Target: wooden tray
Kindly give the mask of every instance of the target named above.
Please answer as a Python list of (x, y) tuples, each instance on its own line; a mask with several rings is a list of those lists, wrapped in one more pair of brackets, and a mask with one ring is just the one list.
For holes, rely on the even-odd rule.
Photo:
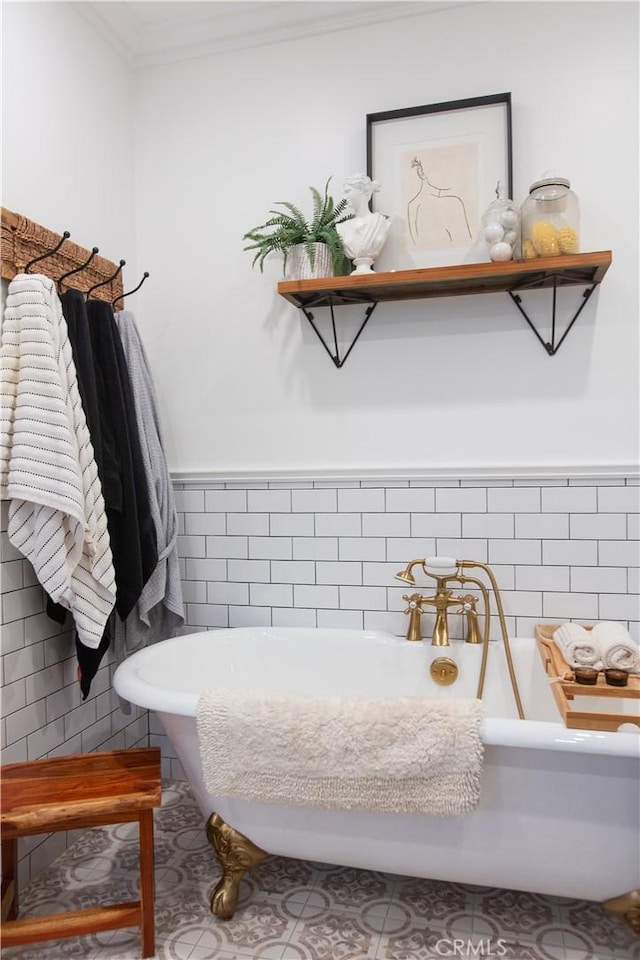
[[(614, 687), (606, 684), (603, 672), (599, 675), (596, 686), (575, 683), (573, 669), (567, 664), (553, 639), (553, 635), (560, 625), (556, 624), (535, 624), (535, 636), (547, 677), (554, 681), (550, 685), (563, 721), (568, 728), (610, 731), (616, 731), (622, 723), (632, 723), (640, 727), (640, 710), (627, 714), (609, 713), (593, 709), (577, 710), (572, 708), (571, 703), (575, 697), (622, 699), (640, 699), (640, 675), (630, 675), (627, 687)], [(590, 626), (585, 626), (585, 630), (591, 630)]]

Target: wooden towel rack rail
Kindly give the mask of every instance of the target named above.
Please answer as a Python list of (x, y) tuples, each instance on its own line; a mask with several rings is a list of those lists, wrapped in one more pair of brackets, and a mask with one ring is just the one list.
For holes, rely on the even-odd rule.
[[(23, 272), (27, 263), (53, 249), (63, 236), (17, 213), (1, 207), (1, 236), (2, 240), (1, 275), (3, 279), (10, 280), (17, 274)], [(66, 239), (60, 248), (36, 268), (56, 280), (62, 275), (79, 267), (89, 259), (92, 251), (77, 244), (70, 239)], [(96, 253), (84, 270), (75, 274), (70, 284), (75, 289), (85, 292), (113, 276), (119, 265)], [(122, 296), (123, 290), (122, 270), (116, 277), (96, 290), (92, 297), (111, 302)]]

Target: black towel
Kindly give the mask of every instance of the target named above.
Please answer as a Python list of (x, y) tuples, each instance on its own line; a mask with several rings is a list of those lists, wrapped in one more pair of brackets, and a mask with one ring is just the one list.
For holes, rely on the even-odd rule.
[(103, 467), (102, 480), (117, 587), (116, 611), (124, 621), (135, 605), (145, 584), (156, 566), (158, 558), (155, 528), (151, 514), (132, 393), (125, 356), (111, 307), (103, 301), (91, 300), (86, 303), (93, 354), (101, 430)]
[[(86, 311), (88, 336), (82, 343), (87, 355), (91, 354), (93, 365), (93, 386), (95, 390), (95, 412), (99, 450), (98, 466), (107, 516), (116, 583), (116, 612), (124, 621), (135, 605), (158, 560), (155, 526), (152, 519), (128, 370), (120, 338), (110, 304), (91, 299), (83, 305)], [(110, 619), (98, 649), (89, 649), (75, 635), (83, 700), (88, 696), (91, 682), (110, 643), (114, 624)], [(78, 303), (78, 317), (83, 311)]]

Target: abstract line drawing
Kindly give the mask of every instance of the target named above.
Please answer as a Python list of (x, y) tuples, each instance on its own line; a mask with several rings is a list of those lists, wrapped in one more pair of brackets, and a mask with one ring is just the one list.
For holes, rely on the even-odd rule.
[(378, 270), (423, 268), (463, 263), (471, 251), (480, 228), (482, 213), (494, 195), (496, 181), (503, 181), (508, 196), (512, 196), (511, 93), (489, 95), (382, 111), (367, 114), (367, 175), (380, 183), (380, 190), (372, 201), (372, 208), (386, 215), (392, 223), (385, 245), (375, 262)]
[(415, 245), (443, 247), (447, 245), (458, 246), (468, 243), (472, 236), (465, 200), (450, 186), (438, 186), (431, 182), (422, 161), (415, 155), (410, 161), (410, 169), (416, 173), (419, 183), (417, 190), (406, 204), (406, 223), (411, 241)]

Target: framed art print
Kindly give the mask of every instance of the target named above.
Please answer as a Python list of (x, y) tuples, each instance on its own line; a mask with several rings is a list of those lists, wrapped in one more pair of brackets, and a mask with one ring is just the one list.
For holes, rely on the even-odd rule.
[(376, 271), (402, 270), (463, 263), (477, 238), (482, 214), (495, 198), (498, 181), (502, 182), (507, 196), (512, 197), (511, 93), (493, 95), (376, 113), (367, 114), (367, 174), (381, 185), (374, 197), (375, 209), (391, 218), (391, 227), (384, 247), (376, 262)]

